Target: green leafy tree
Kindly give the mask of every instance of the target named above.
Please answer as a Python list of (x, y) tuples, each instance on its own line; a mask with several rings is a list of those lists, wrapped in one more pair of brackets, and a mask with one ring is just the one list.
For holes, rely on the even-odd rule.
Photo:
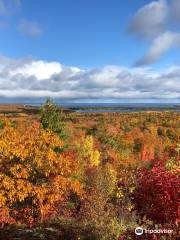
[(54, 132), (58, 134), (63, 139), (67, 137), (65, 130), (64, 114), (62, 110), (49, 98), (45, 101), (47, 102), (41, 107), (41, 123), (43, 128), (46, 129), (50, 129)]

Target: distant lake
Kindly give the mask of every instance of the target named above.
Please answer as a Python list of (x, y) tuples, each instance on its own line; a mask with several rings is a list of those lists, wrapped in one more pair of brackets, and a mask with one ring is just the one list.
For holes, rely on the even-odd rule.
[[(57, 102), (56, 104), (65, 108), (67, 108), (73, 110), (77, 112), (85, 112), (89, 113), (98, 112), (130, 112), (149, 111), (175, 111), (180, 112), (180, 103), (63, 103)], [(38, 106), (43, 104), (37, 103), (32, 103), (34, 104), (29, 103), (30, 105), (34, 105)]]
[(81, 104), (67, 104), (63, 105), (64, 107), (69, 108), (76, 111), (81, 112), (130, 112), (149, 111), (180, 111), (180, 104), (169, 104), (149, 103), (132, 103), (128, 104), (110, 103), (102, 103), (94, 104), (96, 103), (91, 104), (83, 103)]

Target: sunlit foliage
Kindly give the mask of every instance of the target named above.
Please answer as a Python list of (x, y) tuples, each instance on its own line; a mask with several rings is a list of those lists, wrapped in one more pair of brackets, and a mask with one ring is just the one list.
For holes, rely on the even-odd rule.
[[(68, 113), (64, 113), (49, 99), (44, 106), (42, 106), (40, 115), (35, 116), (0, 118), (0, 228), (0, 238), (5, 239), (3, 234), (8, 231), (9, 239), (15, 239), (13, 234), (18, 229), (32, 229), (31, 234), (26, 232), (22, 239), (56, 239), (73, 240), (84, 239), (103, 240), (136, 239), (134, 229), (140, 225), (146, 228), (168, 228), (173, 229), (172, 237), (159, 235), (159, 240), (177, 239), (178, 233), (177, 226), (180, 220), (179, 214), (178, 187), (180, 183), (179, 176), (180, 148), (180, 121), (179, 113), (158, 112), (120, 113)], [(142, 238), (147, 240), (158, 239), (153, 235)]]

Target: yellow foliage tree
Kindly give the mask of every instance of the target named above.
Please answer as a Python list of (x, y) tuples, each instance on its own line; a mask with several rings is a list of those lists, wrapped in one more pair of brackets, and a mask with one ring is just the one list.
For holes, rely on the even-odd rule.
[(99, 151), (94, 149), (94, 141), (92, 136), (86, 136), (82, 145), (82, 153), (83, 157), (88, 158), (89, 160), (90, 165), (93, 166), (97, 167), (100, 163), (100, 153)]

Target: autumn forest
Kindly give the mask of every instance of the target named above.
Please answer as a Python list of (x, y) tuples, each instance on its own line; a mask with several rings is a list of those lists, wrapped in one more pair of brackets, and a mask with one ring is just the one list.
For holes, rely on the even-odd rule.
[[(93, 113), (63, 112), (49, 99), (41, 108), (38, 113), (13, 115), (1, 114), (0, 121), (0, 239), (10, 240), (15, 239), (37, 239), (52, 240), (56, 239), (69, 240), (133, 240), (137, 239), (150, 240), (173, 240), (178, 239), (178, 225), (180, 220), (179, 198), (178, 194), (180, 181), (179, 175), (180, 145), (180, 112), (153, 112), (109, 113)], [(139, 226), (145, 229), (172, 229), (172, 234), (145, 234), (136, 237), (134, 230)]]

